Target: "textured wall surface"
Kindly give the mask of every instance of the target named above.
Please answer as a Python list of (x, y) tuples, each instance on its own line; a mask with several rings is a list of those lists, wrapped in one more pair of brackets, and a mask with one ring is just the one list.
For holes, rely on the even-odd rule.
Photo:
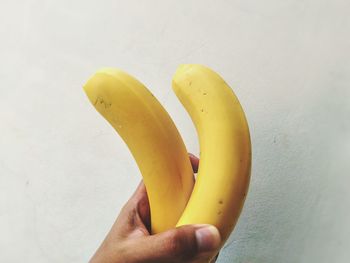
[(190, 119), (171, 90), (171, 77), (179, 63), (203, 63), (217, 70), (233, 87), (246, 111), (250, 126), (253, 146), (253, 164), (251, 185), (244, 210), (237, 226), (220, 255), (219, 262), (260, 263), (330, 262), (341, 263), (350, 262), (350, 163), (350, 2), (346, 0), (296, 0), (174, 1), (135, 1), (67, 1), (17, 1), (1, 0), (0, 5), (0, 263), (86, 262), (104, 237), (122, 206), (132, 193), (140, 179), (140, 173), (126, 146), (112, 129), (97, 113), (89, 103), (82, 90), (82, 85), (97, 68), (108, 66), (120, 67), (133, 74), (148, 86), (169, 112), (183, 136), (189, 151), (198, 154), (199, 150), (196, 133)]

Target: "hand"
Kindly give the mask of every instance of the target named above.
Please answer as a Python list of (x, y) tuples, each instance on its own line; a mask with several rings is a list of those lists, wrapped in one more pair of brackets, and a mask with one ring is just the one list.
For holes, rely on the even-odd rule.
[[(152, 263), (189, 262), (208, 262), (213, 252), (220, 246), (221, 240), (219, 232), (214, 226), (208, 225), (188, 225), (175, 228), (159, 234), (150, 235), (150, 215), (149, 204), (145, 187), (142, 181), (134, 194), (124, 206), (110, 231), (103, 242), (90, 261), (90, 263), (119, 263), (123, 262), (138, 263), (144, 263), (148, 262)], [(190, 159), (194, 172), (197, 172), (199, 159), (190, 153)]]

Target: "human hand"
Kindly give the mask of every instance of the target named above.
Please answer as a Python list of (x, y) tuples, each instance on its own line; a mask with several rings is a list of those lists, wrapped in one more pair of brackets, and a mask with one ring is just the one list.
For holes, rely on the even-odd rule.
[[(90, 263), (120, 263), (124, 262), (133, 263), (152, 263), (203, 262), (207, 262), (210, 258), (215, 250), (219, 248), (221, 241), (220, 235), (218, 231), (214, 226), (208, 225), (187, 225), (172, 229), (162, 233), (150, 235), (150, 212), (146, 189), (142, 181), (134, 194), (123, 207), (113, 226), (103, 242), (90, 261)], [(190, 159), (194, 172), (197, 172), (199, 159), (190, 153)]]

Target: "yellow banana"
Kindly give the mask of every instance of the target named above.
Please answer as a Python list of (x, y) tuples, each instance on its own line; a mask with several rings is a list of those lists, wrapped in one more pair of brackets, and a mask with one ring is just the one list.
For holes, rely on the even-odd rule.
[(169, 115), (149, 90), (140, 82), (126, 73), (117, 69), (107, 68), (99, 71), (88, 80), (84, 87), (86, 94), (99, 113), (110, 123), (119, 134), (127, 145), (136, 161), (144, 180), (150, 204), (152, 233), (158, 233), (174, 227), (180, 217), (192, 191), (194, 180), (191, 166), (185, 146), (179, 133)]
[(211, 224), (217, 227), (221, 235), (223, 244), (233, 229), (241, 211), (247, 192), (250, 179), (251, 161), (251, 145), (249, 131), (244, 112), (237, 98), (231, 89), (219, 75), (210, 69), (201, 65), (191, 64), (179, 66), (173, 78), (172, 85), (175, 93), (189, 114), (196, 128), (199, 137), (200, 159), (197, 179), (191, 196), (177, 226), (188, 224)]

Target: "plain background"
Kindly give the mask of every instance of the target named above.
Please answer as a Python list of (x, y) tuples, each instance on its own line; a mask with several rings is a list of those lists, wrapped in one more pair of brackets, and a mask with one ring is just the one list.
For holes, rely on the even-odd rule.
[(93, 72), (104, 66), (119, 67), (134, 75), (149, 87), (171, 115), (181, 133), (189, 151), (198, 155), (199, 148), (193, 124), (171, 89), (171, 77), (180, 63), (202, 63), (218, 71), (234, 89), (244, 108), (250, 125), (253, 147), (253, 162), (251, 186), (242, 215), (236, 228), (222, 252), (218, 262), (263, 263), (328, 262), (341, 263), (350, 262), (350, 105), (350, 2), (346, 0), (306, 0), (166, 1), (161, 0), (95, 1), (13, 1), (1, 0), (0, 5), (0, 262), (7, 263), (23, 262), (36, 263), (86, 262), (101, 242), (123, 205), (132, 193), (140, 180), (140, 173), (126, 146), (105, 120), (100, 117), (83, 93), (82, 86)]

